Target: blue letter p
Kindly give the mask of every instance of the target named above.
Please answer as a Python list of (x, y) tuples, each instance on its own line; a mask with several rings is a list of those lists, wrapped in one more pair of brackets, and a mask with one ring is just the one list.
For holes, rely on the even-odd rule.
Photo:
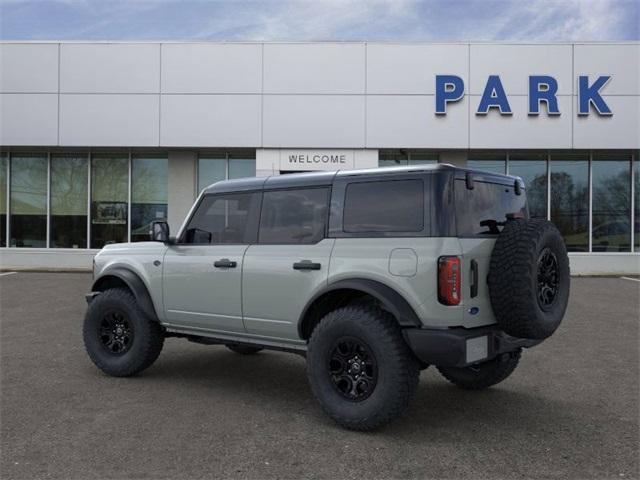
[(436, 90), (435, 94), (436, 108), (435, 114), (440, 115), (446, 115), (446, 103), (459, 101), (464, 96), (464, 82), (462, 78), (454, 75), (436, 75)]

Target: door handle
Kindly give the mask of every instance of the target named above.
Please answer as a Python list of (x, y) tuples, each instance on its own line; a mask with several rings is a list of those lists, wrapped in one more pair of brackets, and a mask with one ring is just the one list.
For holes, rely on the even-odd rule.
[(214, 262), (214, 267), (219, 268), (236, 268), (237, 264), (238, 263), (234, 261), (230, 261), (230, 260), (226, 258), (224, 258)]
[(320, 270), (321, 268), (321, 264), (312, 262), (309, 260), (302, 260), (302, 261), (294, 263), (293, 265), (293, 269), (296, 270)]
[(478, 294), (478, 264), (476, 260), (471, 260), (470, 264), (471, 272), (471, 276), (470, 297), (475, 298)]

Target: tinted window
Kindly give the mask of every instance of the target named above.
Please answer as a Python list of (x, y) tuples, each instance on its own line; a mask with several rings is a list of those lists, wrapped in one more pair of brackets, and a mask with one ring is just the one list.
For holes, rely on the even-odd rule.
[(355, 233), (366, 232), (421, 232), (424, 228), (424, 189), (422, 180), (396, 180), (392, 181), (383, 181), (356, 183), (349, 184), (346, 189), (343, 219), (343, 228), (345, 232)]
[(190, 221), (183, 237), (183, 243), (194, 244), (247, 244), (255, 241), (255, 220), (259, 206), (259, 193), (247, 193), (245, 194), (217, 195), (205, 196), (199, 205)]
[(303, 244), (316, 243), (324, 237), (327, 217), (329, 190), (325, 188), (317, 188), (313, 189), (288, 190), (280, 191), (269, 191), (264, 193), (259, 232), (259, 242), (270, 244)]
[(464, 236), (499, 234), (509, 214), (525, 217), (527, 215), (525, 195), (515, 195), (513, 187), (475, 181), (473, 190), (466, 188), (465, 180), (456, 180), (455, 194), (456, 198), (456, 217), (458, 236)]

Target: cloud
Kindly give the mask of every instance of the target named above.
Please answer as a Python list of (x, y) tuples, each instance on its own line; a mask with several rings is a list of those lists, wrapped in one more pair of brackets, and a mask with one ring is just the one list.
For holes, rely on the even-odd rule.
[(484, 40), (507, 41), (558, 41), (639, 40), (640, 4), (637, 0), (336, 0), (254, 0), (248, 1), (210, 0), (113, 0), (108, 2), (95, 0), (0, 0), (0, 37), (4, 39), (39, 39), (136, 40), (148, 39), (163, 40), (329, 41), (357, 40), (406, 41), (463, 41)]

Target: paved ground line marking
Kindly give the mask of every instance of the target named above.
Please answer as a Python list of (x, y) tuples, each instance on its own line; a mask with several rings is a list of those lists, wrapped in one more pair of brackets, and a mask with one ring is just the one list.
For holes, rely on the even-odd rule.
[(18, 273), (19, 272), (6, 272), (4, 273), (0, 273), (0, 277), (3, 276), (5, 276)]
[(628, 280), (638, 282), (640, 282), (640, 279), (633, 278), (629, 277), (619, 277), (626, 280)]

